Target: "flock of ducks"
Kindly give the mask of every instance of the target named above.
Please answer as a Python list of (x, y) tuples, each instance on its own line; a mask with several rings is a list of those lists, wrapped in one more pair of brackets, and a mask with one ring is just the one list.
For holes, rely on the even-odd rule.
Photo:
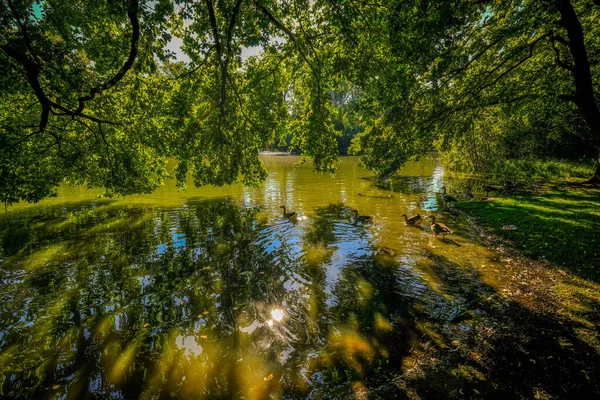
[[(445, 235), (453, 233), (448, 226), (442, 223), (436, 222), (436, 218), (433, 214), (428, 216), (424, 217), (425, 218), (431, 219), (430, 228), (432, 233), (435, 238), (438, 234), (442, 234), (442, 237), (445, 238)], [(406, 225), (420, 225), (422, 218), (420, 214), (413, 216), (409, 217), (405, 214), (400, 215), (404, 218)]]
[[(430, 219), (430, 229), (433, 236), (437, 237), (440, 233), (445, 240), (445, 236), (454, 232), (446, 225), (436, 221), (435, 215), (429, 215), (423, 217), (419, 214), (412, 216), (403, 213), (402, 216), (406, 225), (419, 226), (424, 219)], [(504, 181), (500, 188), (492, 186), (485, 185), (482, 190), (486, 192), (486, 199), (490, 192), (502, 191), (507, 192), (516, 189), (520, 186), (516, 184), (511, 184)], [(449, 205), (459, 202), (456, 198), (448, 194), (445, 186), (442, 186), (440, 195), (444, 205), (444, 209), (447, 209)], [(368, 223), (373, 221), (373, 216), (365, 215), (359, 215), (359, 212), (356, 208), (353, 212), (353, 218), (354, 222)], [(287, 212), (286, 207), (282, 204), (283, 213), (283, 217), (287, 219), (296, 219), (299, 215), (295, 212)], [(472, 186), (470, 185), (465, 188), (464, 197), (467, 201), (475, 198), (472, 192)], [(378, 253), (385, 253), (392, 256), (396, 253), (391, 249), (384, 247), (378, 250)], [(358, 193), (358, 196), (384, 198), (390, 198), (394, 195), (378, 196), (370, 196)]]
[[(454, 233), (447, 225), (436, 221), (436, 217), (434, 215), (430, 215), (423, 217), (419, 214), (413, 216), (409, 216), (405, 213), (400, 216), (403, 217), (406, 225), (420, 226), (423, 219), (431, 219), (430, 228), (433, 236), (436, 237), (440, 233), (444, 239), (447, 234)], [(441, 197), (444, 203), (444, 208), (447, 208), (448, 204), (457, 203), (457, 199), (447, 194), (446, 187), (442, 185), (442, 190)], [(373, 221), (373, 216), (365, 215), (359, 215), (358, 209), (353, 210), (354, 216), (353, 218), (355, 222), (369, 223)], [(283, 209), (283, 217), (287, 219), (295, 219), (299, 215), (295, 212), (287, 212), (286, 206), (282, 205), (279, 207)], [(470, 199), (475, 198), (471, 192), (471, 187), (469, 186), (464, 193), (465, 199)], [(491, 187), (487, 186), (483, 188), (488, 192), (496, 189)], [(374, 196), (377, 197), (392, 197), (392, 195), (387, 196)], [(364, 194), (358, 193), (359, 196), (365, 196)]]

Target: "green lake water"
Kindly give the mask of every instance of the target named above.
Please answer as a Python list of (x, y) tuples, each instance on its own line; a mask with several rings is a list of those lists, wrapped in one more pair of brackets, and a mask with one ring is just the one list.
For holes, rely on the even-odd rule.
[[(258, 189), (240, 186), (191, 188), (179, 193), (171, 181), (151, 195), (109, 199), (98, 197), (103, 191), (61, 186), (58, 197), (33, 205), (16, 205), (1, 223), (0, 274), (0, 395), (8, 397), (41, 398), (299, 398), (347, 395), (381, 383), (408, 367), (413, 354), (445, 329), (470, 330), (468, 321), (456, 322), (473, 301), (474, 292), (466, 289), (476, 267), (496, 268), (496, 255), (468, 240), (460, 225), (447, 240), (433, 239), (425, 222), (421, 228), (405, 226), (401, 214), (433, 213), (443, 220), (438, 197), (445, 171), (437, 159), (432, 155), (406, 165), (392, 183), (379, 183), (351, 157), (342, 158), (335, 176), (314, 174), (310, 165), (298, 166), (295, 156), (263, 157), (270, 174)], [(353, 209), (374, 217), (371, 223), (354, 222)], [(281, 204), (300, 215), (294, 221), (282, 217)]]

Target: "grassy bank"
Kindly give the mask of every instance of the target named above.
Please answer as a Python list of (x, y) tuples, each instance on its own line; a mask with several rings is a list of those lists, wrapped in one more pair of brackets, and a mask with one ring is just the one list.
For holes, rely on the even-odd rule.
[(515, 176), (516, 179), (528, 180), (532, 178), (539, 180), (557, 180), (562, 181), (569, 178), (586, 179), (593, 175), (596, 165), (595, 160), (591, 159), (572, 160), (550, 159), (546, 160), (526, 159), (520, 160), (510, 160), (506, 161), (506, 166), (507, 172)]
[[(554, 187), (546, 187), (536, 194), (501, 197), (497, 197), (490, 201), (476, 201), (460, 203), (458, 207), (476, 218), (479, 224), (509, 241), (527, 256), (537, 260), (543, 259), (547, 260), (562, 270), (568, 271), (584, 279), (600, 283), (600, 190), (578, 188), (565, 185)], [(502, 229), (506, 225), (514, 225), (518, 230), (510, 231)]]
[(499, 160), (496, 166), (491, 170), (485, 172), (479, 173), (473, 171), (468, 168), (462, 169), (447, 157), (442, 156), (442, 160), (447, 167), (449, 171), (457, 173), (459, 180), (461, 174), (467, 173), (473, 176), (473, 174), (488, 182), (500, 184), (504, 179), (513, 182), (534, 182), (538, 183), (557, 182), (563, 182), (568, 179), (585, 180), (591, 177), (595, 171), (596, 163), (593, 159), (568, 160), (556, 159), (549, 159), (543, 160), (531, 158), (512, 160)]
[[(477, 224), (520, 254), (515, 254), (517, 272), (524, 273), (537, 269), (539, 277), (548, 272), (549, 280), (528, 279), (522, 283), (530, 289), (537, 287), (537, 294), (533, 293), (521, 304), (527, 304), (541, 317), (533, 321), (529, 318), (519, 320), (518, 313), (511, 312), (510, 322), (519, 321), (508, 335), (513, 341), (515, 332), (531, 330), (526, 335), (530, 341), (542, 340), (547, 343), (554, 338), (559, 338), (559, 346), (555, 348), (544, 344), (542, 353), (535, 354), (536, 358), (543, 354), (556, 359), (571, 360), (574, 365), (566, 369), (579, 368), (583, 371), (592, 364), (600, 365), (600, 272), (600, 189), (575, 187), (563, 184), (559, 186), (546, 186), (534, 194), (498, 197), (485, 201), (462, 202), (458, 207), (474, 218)], [(582, 353), (592, 357), (583, 363), (578, 359)], [(504, 225), (515, 225), (517, 230), (503, 230)], [(587, 385), (590, 381), (581, 380), (580, 387)], [(568, 338), (569, 346), (564, 347), (564, 338)], [(539, 260), (529, 264), (528, 260)]]

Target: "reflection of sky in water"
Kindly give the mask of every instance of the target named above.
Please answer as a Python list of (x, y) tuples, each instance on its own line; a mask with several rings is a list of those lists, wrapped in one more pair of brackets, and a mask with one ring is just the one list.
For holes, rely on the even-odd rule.
[(178, 336), (176, 341), (180, 348), (185, 349), (189, 355), (197, 355), (201, 354), (203, 350), (203, 346), (198, 343), (196, 337), (192, 336), (183, 336)]
[[(185, 234), (181, 233), (175, 233), (177, 228), (172, 228), (171, 230), (172, 248), (185, 248), (186, 244)], [(159, 255), (164, 254), (167, 250), (171, 244), (162, 243), (157, 246), (157, 254)], [(210, 228), (208, 233), (210, 234)]]
[(438, 195), (441, 191), (443, 184), (444, 169), (442, 165), (438, 163), (435, 168), (433, 172), (432, 176), (426, 190), (426, 198), (423, 202), (422, 208), (426, 211), (437, 211), (438, 207)]
[(264, 324), (262, 324), (255, 320), (249, 325), (244, 327), (240, 327), (239, 330), (247, 334), (252, 334), (255, 330), (263, 325)]

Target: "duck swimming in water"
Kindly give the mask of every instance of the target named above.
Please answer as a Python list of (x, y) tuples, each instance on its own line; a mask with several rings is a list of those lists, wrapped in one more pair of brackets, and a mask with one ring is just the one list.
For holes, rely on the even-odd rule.
[(420, 223), (421, 218), (420, 214), (418, 214), (414, 216), (409, 217), (405, 214), (403, 214), (400, 216), (404, 217), (405, 223), (405, 224), (410, 225), (416, 225), (419, 221)]
[(283, 209), (283, 217), (288, 219), (293, 218), (297, 216), (297, 213), (295, 212), (286, 212), (286, 207), (283, 205), (282, 205), (279, 207)]
[(434, 215), (430, 215), (426, 217), (432, 219), (430, 227), (432, 232), (435, 238), (438, 234), (442, 234), (443, 238), (446, 236), (444, 235), (454, 233), (445, 224), (441, 223), (436, 223), (436, 218)]
[(358, 210), (356, 208), (354, 211), (354, 217), (355, 221), (366, 222), (370, 222), (374, 219), (373, 218), (372, 216), (362, 215), (362, 216), (358, 214)]

